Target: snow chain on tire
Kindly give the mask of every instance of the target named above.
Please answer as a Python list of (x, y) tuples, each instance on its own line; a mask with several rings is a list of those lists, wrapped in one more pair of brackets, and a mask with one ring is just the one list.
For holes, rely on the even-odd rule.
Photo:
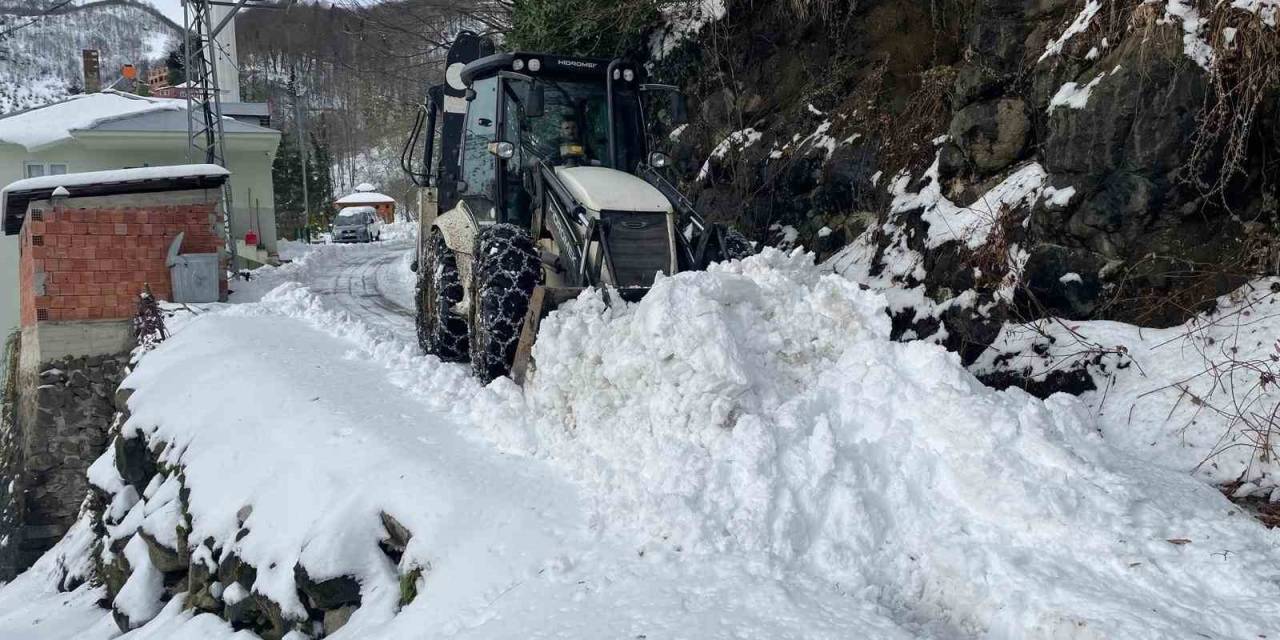
[(536, 245), (527, 231), (515, 225), (497, 224), (481, 232), (472, 271), (474, 279), (472, 313), (471, 360), (474, 375), (485, 383), (509, 374), (532, 293), (541, 280), (541, 265)]
[(463, 289), (455, 255), (447, 246), (442, 235), (435, 231), (428, 240), (426, 256), (419, 266), (418, 276), (416, 321), (419, 343), (425, 353), (432, 354), (446, 361), (462, 362), (468, 358), (468, 335), (466, 318), (454, 312), (454, 307), (463, 299)]

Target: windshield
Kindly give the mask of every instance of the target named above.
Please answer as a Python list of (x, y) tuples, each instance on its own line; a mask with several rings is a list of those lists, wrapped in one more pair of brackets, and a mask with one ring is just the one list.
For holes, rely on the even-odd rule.
[[(531, 90), (530, 82), (509, 82), (506, 87), (506, 140), (514, 142), (518, 139), (522, 151), (556, 166), (609, 166), (608, 104), (606, 87), (604, 83), (540, 78), (534, 81), (544, 89), (544, 110), (540, 116), (529, 116), (523, 108)], [(640, 116), (637, 98), (632, 90), (615, 88), (614, 105), (619, 169), (632, 172), (643, 157)], [(525, 163), (531, 163), (532, 158), (525, 158)]]
[(357, 226), (365, 223), (365, 214), (362, 212), (357, 212), (355, 213), (340, 213), (335, 220), (335, 226)]

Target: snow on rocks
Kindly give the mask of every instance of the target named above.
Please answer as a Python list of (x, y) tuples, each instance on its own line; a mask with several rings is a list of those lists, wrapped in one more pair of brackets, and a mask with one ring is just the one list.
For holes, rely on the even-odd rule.
[(662, 59), (687, 39), (695, 35), (706, 25), (724, 18), (727, 14), (727, 0), (696, 0), (691, 2), (674, 3), (663, 5), (661, 9), (664, 26), (653, 33), (650, 40), (651, 53), (655, 59)]
[(1276, 27), (1280, 22), (1280, 0), (1232, 0), (1231, 7), (1258, 14), (1263, 23), (1271, 27)]
[(696, 180), (700, 181), (705, 179), (710, 175), (712, 159), (722, 159), (730, 150), (740, 150), (750, 146), (759, 141), (763, 133), (751, 128), (747, 128), (742, 130), (734, 131), (724, 138), (712, 151), (709, 157), (704, 162), (699, 171)]
[(1183, 41), (1185, 55), (1190, 58), (1206, 71), (1212, 71), (1216, 56), (1212, 47), (1204, 40), (1203, 33), (1206, 22), (1200, 15), (1193, 0), (1167, 0), (1165, 7), (1165, 15), (1161, 22), (1168, 23), (1177, 20), (1182, 26), (1184, 33)]
[(1042, 61), (1049, 57), (1061, 54), (1064, 46), (1070, 39), (1087, 30), (1094, 17), (1101, 8), (1102, 0), (1088, 0), (1082, 9), (1059, 37), (1048, 44), (1037, 61)]
[(1116, 66), (1112, 71), (1100, 73), (1086, 84), (1082, 86), (1075, 82), (1067, 82), (1062, 85), (1051, 99), (1047, 110), (1051, 115), (1055, 108), (1063, 107), (1075, 109), (1083, 109), (1087, 104), (1091, 91), (1106, 77), (1115, 73), (1120, 70), (1121, 66)]
[(910, 176), (904, 173), (896, 178), (890, 189), (893, 197), (890, 212), (896, 214), (921, 209), (921, 216), (928, 224), (928, 248), (936, 248), (947, 242), (959, 242), (972, 249), (982, 246), (1005, 209), (1030, 204), (1038, 198), (1047, 175), (1044, 169), (1037, 163), (1028, 163), (1012, 173), (999, 184), (967, 206), (957, 206), (941, 193), (942, 183), (938, 176), (940, 158), (936, 158), (923, 177), (924, 184), (918, 192), (909, 192), (908, 187), (912, 181)]
[(1273, 446), (1265, 437), (1267, 416), (1280, 402), (1280, 394), (1268, 377), (1280, 374), (1278, 338), (1280, 334), (1280, 280), (1264, 278), (1218, 300), (1214, 313), (1197, 316), (1183, 325), (1164, 329), (1153, 329), (1106, 321), (1068, 322), (1049, 319), (1032, 325), (1007, 325), (973, 369), (980, 374), (1005, 368), (1025, 369), (1030, 379), (1042, 379), (1052, 371), (1081, 365), (1092, 375), (1096, 389), (1081, 396), (1097, 416), (1099, 429), (1112, 446), (1181, 474), (1191, 474), (1210, 484), (1253, 483), (1256, 495), (1267, 495), (1280, 484), (1280, 471)]

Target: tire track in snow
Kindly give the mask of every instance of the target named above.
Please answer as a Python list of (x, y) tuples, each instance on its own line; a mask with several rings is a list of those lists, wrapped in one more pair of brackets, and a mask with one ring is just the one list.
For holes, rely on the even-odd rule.
[(405, 252), (412, 246), (407, 243), (398, 242), (382, 245), (371, 251), (350, 252), (317, 275), (311, 285), (313, 289), (335, 308), (340, 309), (376, 328), (390, 332), (398, 336), (407, 336), (413, 334), (413, 312), (387, 296), (379, 286), (379, 274), (385, 270), (395, 269)]

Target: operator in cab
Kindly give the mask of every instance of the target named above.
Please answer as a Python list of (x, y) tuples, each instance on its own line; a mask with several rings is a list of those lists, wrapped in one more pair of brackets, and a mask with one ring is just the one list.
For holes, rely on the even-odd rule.
[(601, 162), (596, 159), (589, 146), (583, 141), (578, 124), (571, 116), (566, 116), (559, 122), (559, 144), (553, 163), (560, 166), (570, 167), (583, 166), (600, 166)]

